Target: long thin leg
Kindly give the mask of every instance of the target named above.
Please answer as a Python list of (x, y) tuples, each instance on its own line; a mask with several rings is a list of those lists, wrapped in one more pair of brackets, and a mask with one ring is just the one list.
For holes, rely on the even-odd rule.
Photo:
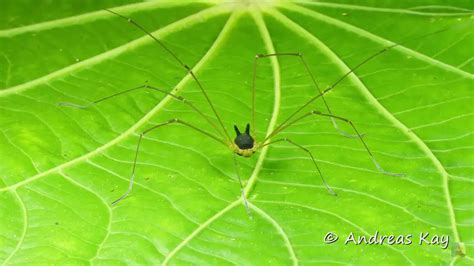
[[(321, 97), (334, 88), (347, 77), (356, 70), (368, 62), (380, 55), (388, 51), (393, 48), (398, 46), (403, 43), (395, 43), (388, 46), (371, 55), (345, 73), (342, 77), (337, 80), (329, 87), (323, 91), (318, 95), (315, 96), (310, 99), (303, 105), (286, 118), (287, 119), (274, 129), (274, 132), (268, 135), (263, 142), (264, 142), (272, 136), (276, 134), (273, 133), (280, 130), (280, 128), (285, 126), (285, 124), (289, 122), (292, 118), (317, 99)], [(442, 31), (438, 31), (431, 34), (434, 34)], [(360, 137), (364, 135), (359, 135)]]
[(294, 112), (282, 123), (273, 130), (277, 130), (306, 107), (317, 99), (325, 94), (334, 88), (347, 77), (352, 73), (370, 61), (386, 52), (407, 42), (423, 38), (443, 32), (447, 31), (457, 26), (458, 25), (450, 26), (445, 28), (432, 32), (413, 38), (406, 38), (398, 43), (394, 43), (385, 47), (363, 60), (354, 67), (352, 68), (337, 80), (329, 87), (327, 88), (319, 94), (308, 100), (304, 105), (299, 108)]
[(197, 84), (207, 101), (218, 121), (221, 127), (229, 142), (233, 142), (229, 135), (222, 121), (210, 99), (207, 93), (201, 84), (192, 70), (192, 68), (187, 65), (173, 52), (167, 47), (158, 39), (154, 36), (142, 26), (130, 18), (122, 15), (113, 11), (109, 9), (104, 9), (107, 11), (115, 15), (124, 19), (153, 39), (153, 40), (167, 52), (190, 74)]
[[(363, 145), (377, 169), (382, 173), (386, 175), (397, 176), (403, 176), (403, 174), (389, 172), (383, 169), (377, 161), (366, 143), (361, 136), (359, 132), (351, 121), (345, 118), (341, 117), (331, 114), (327, 114), (319, 112), (319, 111), (314, 110), (312, 111), (307, 113), (287, 123), (276, 131), (273, 132), (272, 135), (273, 136), (297, 122), (309, 116), (314, 115), (330, 117), (343, 121), (347, 123), (352, 127), (354, 131), (359, 137)], [(262, 145), (265, 145), (265, 141), (264, 144)]]
[(74, 103), (68, 102), (59, 102), (58, 105), (63, 106), (77, 108), (82, 109), (86, 109), (99, 103), (127, 93), (135, 91), (141, 89), (148, 89), (162, 93), (170, 96), (174, 99), (179, 101), (187, 105), (195, 111), (209, 123), (223, 137), (225, 138), (225, 136), (221, 130), (216, 124), (207, 117), (204, 113), (188, 100), (181, 96), (176, 95), (165, 90), (145, 84), (110, 95), (99, 99), (85, 105), (79, 105)]
[(285, 141), (304, 151), (309, 154), (309, 155), (319, 174), (323, 183), (330, 194), (337, 196), (337, 193), (334, 192), (326, 182), (320, 169), (317, 164), (312, 152), (303, 146), (298, 144), (291, 140), (287, 138), (283, 138), (273, 141), (269, 142), (259, 147), (260, 148), (279, 142)]
[(237, 155), (233, 152), (232, 151), (234, 164), (236, 171), (240, 186), (241, 189), (242, 199), (244, 203), (245, 208), (250, 219), (252, 219), (252, 216), (249, 208), (244, 189), (241, 179), (239, 169), (239, 165), (236, 156)]
[(228, 146), (225, 142), (225, 141), (209, 133), (181, 120), (175, 118), (163, 123), (161, 123), (150, 128), (142, 132), (140, 135), (135, 153), (134, 161), (133, 163), (132, 170), (132, 174), (127, 191), (120, 197), (116, 200), (112, 202), (113, 207), (114, 206), (128, 196), (132, 189), (135, 176), (136, 163), (137, 163), (138, 156), (139, 150), (143, 136), (154, 130), (164, 126), (169, 125), (174, 123), (178, 123), (186, 126), (207, 136), (221, 143), (228, 148)]
[[(263, 58), (272, 57), (287, 56), (298, 57), (311, 79), (313, 84), (321, 97), (324, 104), (328, 113), (332, 114), (329, 106), (317, 82), (315, 77), (311, 71), (302, 53), (296, 52), (292, 52), (288, 53), (283, 53), (263, 54), (259, 54), (255, 56), (254, 65), (253, 83), (252, 94), (252, 124), (253, 122), (252, 128), (255, 128), (255, 95), (256, 85), (255, 87), (256, 79), (256, 68), (258, 59)], [(347, 137), (354, 138), (360, 136), (350, 134), (339, 128), (337, 124), (335, 119), (331, 118), (334, 128), (343, 135)], [(287, 122), (291, 117), (286, 120), (283, 123)]]

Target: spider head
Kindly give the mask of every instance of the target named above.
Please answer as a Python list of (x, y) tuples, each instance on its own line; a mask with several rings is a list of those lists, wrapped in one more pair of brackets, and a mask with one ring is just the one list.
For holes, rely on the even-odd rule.
[(241, 133), (237, 126), (233, 125), (236, 133), (236, 138), (234, 139), (234, 143), (237, 147), (236, 151), (235, 152), (239, 155), (246, 157), (249, 157), (256, 151), (252, 148), (254, 148), (255, 141), (254, 140), (250, 134), (250, 126), (248, 123), (246, 126), (245, 132)]

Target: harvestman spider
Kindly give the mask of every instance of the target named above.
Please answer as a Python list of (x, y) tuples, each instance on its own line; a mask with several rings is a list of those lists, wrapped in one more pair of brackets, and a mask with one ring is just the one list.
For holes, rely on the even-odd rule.
[[(180, 124), (186, 126), (211, 138), (222, 144), (232, 152), (234, 164), (241, 189), (242, 197), (246, 210), (250, 214), (244, 190), (238, 168), (236, 154), (245, 157), (251, 157), (255, 152), (264, 147), (279, 142), (286, 142), (307, 153), (312, 161), (324, 185), (330, 194), (337, 195), (326, 182), (319, 167), (318, 166), (311, 151), (299, 144), (287, 138), (278, 139), (271, 141), (270, 139), (288, 127), (305, 118), (313, 115), (320, 116), (329, 117), (332, 121), (334, 128), (346, 137), (361, 139), (360, 140), (369, 157), (380, 172), (387, 175), (398, 176), (403, 175), (385, 171), (376, 160), (373, 154), (363, 139), (363, 137), (351, 121), (345, 118), (335, 115), (333, 115), (324, 97), (325, 94), (336, 86), (350, 74), (363, 65), (377, 56), (400, 44), (393, 44), (368, 57), (345, 74), (329, 87), (322, 92), (319, 87), (302, 54), (300, 53), (287, 53), (259, 54), (255, 55), (252, 80), (252, 113), (251, 124), (247, 124), (244, 132), (241, 132), (238, 127), (234, 125), (236, 136), (234, 140), (232, 140), (206, 91), (195, 75), (191, 68), (178, 58), (176, 54), (174, 53), (142, 26), (130, 18), (126, 17), (111, 10), (105, 9), (109, 12), (126, 20), (146, 34), (150, 37), (169, 54), (192, 76), (213, 112), (219, 124), (218, 126), (206, 116), (191, 102), (180, 96), (174, 94), (162, 89), (151, 86), (147, 84), (116, 93), (112, 95), (99, 99), (87, 105), (79, 105), (67, 102), (61, 102), (60, 105), (84, 109), (117, 96), (140, 89), (147, 89), (165, 94), (187, 105), (208, 122), (216, 131), (220, 136), (215, 135), (177, 118), (155, 125), (145, 130), (140, 134), (135, 153), (132, 169), (132, 173), (127, 191), (120, 197), (111, 203), (115, 205), (128, 196), (132, 189), (135, 176), (136, 167), (140, 146), (143, 136), (159, 128), (173, 124)], [(255, 88), (257, 65), (260, 58), (289, 56), (298, 58), (301, 63), (310, 77), (319, 94), (313, 97), (289, 116), (259, 143), (255, 138)], [(327, 113), (314, 110), (294, 118), (299, 112), (320, 97), (325, 105)], [(340, 129), (335, 121), (337, 120), (348, 123), (356, 134), (352, 135)]]

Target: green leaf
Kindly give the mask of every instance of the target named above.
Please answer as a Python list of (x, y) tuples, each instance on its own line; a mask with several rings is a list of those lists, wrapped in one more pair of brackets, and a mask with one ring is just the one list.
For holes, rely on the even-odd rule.
[[(35, 2), (35, 9), (12, 0), (5, 3), (0, 21), (0, 236), (0, 260), (4, 265), (27, 264), (204, 264), (272, 265), (341, 264), (369, 265), (374, 264), (472, 264), (474, 255), (473, 204), (474, 120), (473, 115), (472, 3), (449, 4), (439, 1), (364, 1), (268, 3), (254, 1), (202, 2), (178, 2), (94, 1), (77, 7), (46, 1)], [(152, 33), (183, 62), (191, 67), (209, 96), (232, 139), (234, 124), (242, 130), (251, 120), (251, 91), (255, 55), (279, 52), (300, 52), (322, 90), (327, 88), (362, 61), (393, 43), (400, 43), (357, 69), (324, 96), (333, 114), (351, 120), (384, 170), (404, 176), (382, 175), (359, 139), (342, 136), (327, 116), (307, 116), (271, 139), (287, 138), (311, 151), (328, 184), (339, 196), (329, 194), (306, 151), (283, 141), (260, 148), (251, 158), (238, 157), (239, 170), (248, 199), (251, 217), (246, 214), (230, 149), (188, 127), (176, 125), (165, 126), (146, 134), (140, 144), (133, 191), (115, 207), (110, 204), (128, 189), (139, 133), (176, 117), (220, 137), (220, 133), (198, 113), (173, 97), (151, 90), (137, 90), (83, 109), (57, 105), (60, 101), (83, 105), (145, 83), (182, 96), (199, 108), (212, 123), (220, 125), (196, 82), (171, 54), (127, 21), (104, 10), (105, 6), (130, 17)], [(256, 81), (256, 137), (259, 142), (291, 114), (318, 93), (298, 56), (258, 58)], [(351, 232), (357, 236), (411, 235), (412, 245), (394, 244), (343, 244)], [(420, 233), (449, 237), (449, 245), (420, 243)], [(301, 112), (316, 110), (327, 113), (321, 97)], [(324, 244), (324, 236), (331, 231), (339, 236), (337, 243)], [(355, 134), (350, 125), (338, 119), (339, 129)]]

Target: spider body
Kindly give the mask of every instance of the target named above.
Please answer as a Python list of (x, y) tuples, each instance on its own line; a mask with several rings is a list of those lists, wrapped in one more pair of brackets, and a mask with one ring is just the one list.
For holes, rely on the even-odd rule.
[(237, 126), (234, 125), (234, 129), (236, 133), (236, 137), (233, 144), (231, 148), (232, 148), (235, 153), (240, 156), (247, 157), (251, 157), (256, 151), (258, 147), (253, 137), (251, 136), (250, 131), (250, 125), (248, 124), (247, 123), (246, 128), (244, 133), (241, 133)]

